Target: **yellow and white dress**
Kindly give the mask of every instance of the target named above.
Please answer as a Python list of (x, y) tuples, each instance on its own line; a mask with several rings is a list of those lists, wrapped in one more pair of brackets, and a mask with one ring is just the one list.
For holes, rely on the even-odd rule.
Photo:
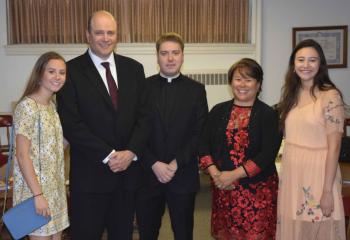
[[(54, 234), (63, 230), (69, 226), (64, 171), (64, 156), (62, 128), (60, 122), (54, 103), (47, 105), (42, 105), (36, 102), (32, 98), (25, 97), (16, 107), (14, 114), (14, 120), (15, 134), (21, 134), (31, 141), (30, 157), (33, 162), (33, 165), (44, 195), (48, 202), (51, 213), (52, 220), (46, 225), (34, 231), (31, 235), (42, 236), (48, 236)], [(25, 200), (33, 195), (26, 183), (23, 177), (16, 159), (14, 165), (14, 177), (13, 204), (15, 205)], [(39, 123), (40, 125), (40, 148), (39, 145)]]

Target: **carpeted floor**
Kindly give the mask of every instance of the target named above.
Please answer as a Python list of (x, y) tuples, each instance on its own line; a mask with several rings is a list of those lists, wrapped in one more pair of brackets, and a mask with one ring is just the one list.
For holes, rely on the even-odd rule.
[[(197, 196), (196, 201), (194, 221), (194, 240), (211, 240), (210, 233), (210, 224), (211, 202), (211, 198), (210, 181), (208, 175), (201, 174), (201, 188)], [(160, 231), (159, 240), (169, 240), (173, 238), (169, 216), (167, 211), (163, 218), (162, 225)], [(5, 228), (3, 230), (0, 234), (0, 240), (12, 240)], [(63, 240), (70, 240), (69, 231), (65, 231), (63, 235)], [(138, 240), (138, 234), (136, 229), (134, 236), (134, 240)], [(107, 239), (106, 233), (101, 240)]]

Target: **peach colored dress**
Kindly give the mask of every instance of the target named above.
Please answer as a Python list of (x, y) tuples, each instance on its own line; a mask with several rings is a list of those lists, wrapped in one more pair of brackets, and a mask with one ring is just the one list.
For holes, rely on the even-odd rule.
[(338, 166), (333, 186), (334, 207), (334, 211), (330, 217), (324, 217), (320, 208), (320, 200), (323, 188), (325, 173), (327, 149), (327, 134), (343, 131), (344, 115), (344, 107), (338, 92), (334, 90), (319, 92), (315, 101), (302, 107), (296, 106), (289, 113), (286, 120), (285, 129), (285, 143), (280, 174), (277, 217), (277, 228), (276, 239), (285, 240), (315, 240), (322, 240), (345, 239), (345, 226), (343, 205), (341, 193), (341, 178), (339, 166)]

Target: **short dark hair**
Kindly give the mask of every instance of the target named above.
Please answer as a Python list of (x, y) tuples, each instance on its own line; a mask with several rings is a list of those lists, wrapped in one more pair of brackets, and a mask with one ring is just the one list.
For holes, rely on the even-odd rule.
[(263, 72), (262, 68), (255, 60), (248, 58), (243, 58), (231, 66), (228, 72), (228, 81), (230, 85), (232, 82), (233, 76), (235, 71), (237, 70), (244, 76), (248, 76), (252, 78), (256, 79), (257, 82), (260, 83), (260, 88), (257, 94), (258, 96), (261, 90), (263, 79)]
[(180, 46), (182, 51), (184, 51), (184, 42), (182, 38), (178, 33), (172, 32), (167, 32), (169, 33), (165, 33), (160, 36), (156, 43), (156, 48), (157, 52), (159, 52), (160, 46), (162, 43), (170, 41), (173, 42), (178, 43)]

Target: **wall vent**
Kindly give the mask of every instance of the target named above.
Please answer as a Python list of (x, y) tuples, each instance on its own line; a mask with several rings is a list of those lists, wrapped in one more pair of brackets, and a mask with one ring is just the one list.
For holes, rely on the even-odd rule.
[(227, 77), (227, 73), (223, 72), (213, 72), (211, 73), (182, 73), (185, 75), (205, 85), (227, 85), (228, 83)]

